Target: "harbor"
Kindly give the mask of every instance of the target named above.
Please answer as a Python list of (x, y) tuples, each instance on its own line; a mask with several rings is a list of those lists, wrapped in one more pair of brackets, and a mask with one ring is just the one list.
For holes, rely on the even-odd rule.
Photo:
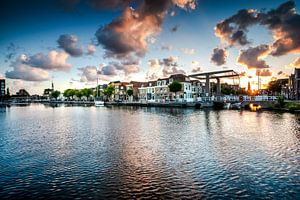
[(62, 198), (69, 199), (91, 196), (96, 199), (134, 199), (138, 197), (172, 199), (184, 198), (199, 199), (203, 198), (208, 199), (223, 198), (224, 190), (229, 198), (258, 198), (263, 197), (272, 199), (288, 197), (296, 200), (299, 194), (298, 179), (300, 174), (298, 161), (299, 139), (298, 115), (288, 113), (262, 112), (252, 112), (236, 110), (189, 109), (157, 107), (114, 106), (102, 107), (66, 106), (52, 107), (41, 104), (32, 104), (24, 107), (14, 106), (7, 108), (0, 108), (0, 154), (1, 158), (0, 196), (5, 199), (39, 198), (56, 199)]

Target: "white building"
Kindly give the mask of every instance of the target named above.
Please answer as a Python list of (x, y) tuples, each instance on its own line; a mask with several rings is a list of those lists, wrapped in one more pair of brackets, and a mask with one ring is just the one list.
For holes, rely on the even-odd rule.
[[(193, 80), (191, 81), (189, 77), (183, 74), (174, 74), (176, 75), (171, 75), (169, 78), (159, 79), (156, 81), (151, 81), (146, 83), (139, 88), (138, 87), (139, 93), (139, 97), (140, 101), (157, 102), (164, 102), (172, 100), (175, 100), (181, 102), (192, 102), (196, 101), (199, 96), (200, 98), (202, 91), (203, 93), (203, 84), (197, 80)], [(181, 83), (183, 89), (175, 94), (170, 92), (168, 86), (174, 81)]]

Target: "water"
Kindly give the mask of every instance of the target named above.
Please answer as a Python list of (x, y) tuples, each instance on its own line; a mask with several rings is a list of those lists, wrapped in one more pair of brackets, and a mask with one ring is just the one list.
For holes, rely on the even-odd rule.
[(72, 199), (76, 198), (87, 199), (199, 199), (237, 198), (292, 199), (300, 199), (300, 133), (299, 118), (295, 115), (287, 113), (227, 111), (150, 108), (132, 108), (58, 107), (54, 108), (41, 105), (33, 105), (26, 107), (13, 107), (0, 110), (0, 199)]

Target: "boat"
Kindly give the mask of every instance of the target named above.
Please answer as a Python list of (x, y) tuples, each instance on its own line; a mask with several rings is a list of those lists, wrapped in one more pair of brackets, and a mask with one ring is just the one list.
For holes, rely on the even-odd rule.
[(100, 107), (104, 106), (104, 101), (98, 98), (98, 100), (96, 97), (94, 102), (96, 107)]
[(230, 108), (233, 109), (237, 109), (237, 110), (241, 109), (241, 105), (242, 106), (240, 102), (238, 103), (234, 103), (230, 105)]
[(99, 92), (98, 81), (98, 77), (97, 79), (96, 94), (96, 96), (94, 102), (96, 107), (103, 107), (104, 106), (104, 102), (102, 98), (99, 97)]

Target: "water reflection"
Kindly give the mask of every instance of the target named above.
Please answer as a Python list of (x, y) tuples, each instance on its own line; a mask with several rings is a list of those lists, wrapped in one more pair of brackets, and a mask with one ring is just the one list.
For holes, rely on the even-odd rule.
[(32, 105), (28, 107), (11, 107), (9, 112), (0, 115), (0, 168), (0, 199), (46, 198), (55, 199), (59, 198), (70, 199), (78, 198), (107, 199), (115, 199), (119, 198), (132, 199), (145, 198), (176, 199), (257, 198), (277, 199), (275, 198), (298, 199), (300, 192), (299, 184), (300, 170), (299, 116), (286, 113), (263, 112), (259, 113), (224, 110), (204, 110), (164, 108), (110, 107), (75, 107), (60, 106), (50, 109), (46, 106)]

